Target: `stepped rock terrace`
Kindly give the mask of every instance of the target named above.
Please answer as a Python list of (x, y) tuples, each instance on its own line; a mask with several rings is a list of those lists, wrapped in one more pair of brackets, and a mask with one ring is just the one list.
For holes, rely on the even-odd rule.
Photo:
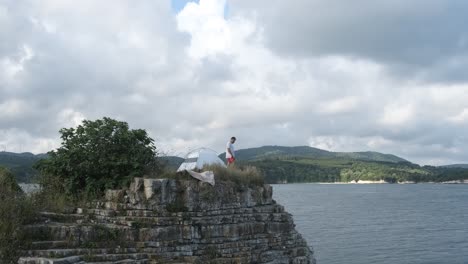
[(87, 208), (75, 208), (66, 213), (42, 212), (40, 222), (27, 226), (29, 238), (32, 242), (29, 250), (24, 251), (19, 261), (20, 264), (59, 263), (230, 263), (285, 263), (300, 264), (315, 263), (313, 252), (301, 235), (297, 232), (291, 215), (272, 199), (272, 189), (271, 185), (245, 186), (227, 181), (218, 181), (215, 186), (194, 180), (156, 179), (135, 178), (129, 189), (115, 190), (108, 190), (103, 200), (89, 203)]

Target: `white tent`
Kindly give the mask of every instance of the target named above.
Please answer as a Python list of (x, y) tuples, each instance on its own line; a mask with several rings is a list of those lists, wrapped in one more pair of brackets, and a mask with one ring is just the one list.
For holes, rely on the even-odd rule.
[(199, 148), (188, 153), (186, 156), (184, 162), (180, 166), (177, 171), (192, 170), (198, 169), (202, 170), (205, 165), (217, 165), (225, 167), (227, 166), (224, 163), (218, 156), (216, 152), (210, 149), (204, 148)]

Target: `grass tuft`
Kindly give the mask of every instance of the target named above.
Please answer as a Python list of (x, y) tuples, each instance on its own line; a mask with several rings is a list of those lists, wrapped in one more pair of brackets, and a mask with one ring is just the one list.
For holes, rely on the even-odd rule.
[[(215, 176), (215, 181), (233, 182), (238, 185), (255, 186), (261, 186), (265, 183), (263, 173), (255, 167), (251, 166), (231, 167), (227, 168), (222, 166), (216, 165), (212, 165), (206, 166), (200, 171), (213, 171)], [(188, 180), (194, 180), (186, 171), (180, 172), (166, 171), (160, 174), (154, 174), (149, 177), (152, 178), (165, 179)]]
[(0, 263), (16, 263), (19, 256), (20, 250), (23, 250), (28, 246), (27, 233), (23, 226), (32, 222), (37, 218), (36, 208), (32, 199), (24, 194), (19, 187), (10, 171), (0, 167)]
[(255, 167), (251, 166), (237, 167), (231, 167), (227, 168), (220, 166), (215, 166), (205, 166), (204, 171), (210, 170), (214, 172), (215, 177), (215, 181), (228, 181), (233, 182), (239, 185), (258, 186), (262, 186), (264, 183), (264, 177), (262, 173)]

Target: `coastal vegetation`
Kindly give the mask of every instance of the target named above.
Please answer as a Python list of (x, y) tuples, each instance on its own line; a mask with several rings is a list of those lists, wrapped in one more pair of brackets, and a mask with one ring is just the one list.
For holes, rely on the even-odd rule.
[(347, 159), (326, 158), (316, 159), (295, 157), (297, 158), (282, 158), (245, 161), (241, 163), (257, 167), (261, 171), (265, 174), (265, 180), (270, 183), (301, 182), (340, 182), (363, 181), (384, 181), (389, 183), (408, 182), (439, 182), (468, 179), (468, 169), (458, 168), (447, 168), (428, 166), (421, 166), (407, 162), (394, 163), (388, 162), (367, 161)]
[[(105, 188), (124, 185), (135, 175), (154, 177), (183, 177), (174, 173), (184, 158), (173, 156), (158, 156), (153, 141), (149, 138), (144, 130), (129, 130), (127, 123), (105, 118), (97, 121), (87, 121), (77, 128), (62, 129), (64, 140), (61, 148), (48, 154), (35, 155), (28, 153), (0, 153), (0, 164), (10, 168), (19, 182), (51, 181), (46, 185), (52, 186), (54, 182), (65, 183), (70, 193), (82, 189), (84, 182), (89, 183), (85, 193), (99, 193)], [(317, 182), (383, 181), (390, 183), (405, 182), (439, 182), (463, 180), (468, 179), (468, 167), (462, 164), (447, 166), (421, 166), (394, 155), (375, 152), (332, 152), (306, 146), (293, 147), (277, 146), (266, 146), (257, 148), (243, 149), (236, 152), (239, 167), (257, 168), (257, 174), (265, 176), (260, 181), (270, 183)], [(138, 154), (125, 157), (125, 150), (130, 150)], [(36, 167), (39, 171), (33, 168), (33, 164), (43, 158)], [(139, 132), (140, 141), (148, 144), (140, 143), (135, 131)], [(228, 175), (221, 170), (218, 175)], [(221, 159), (226, 155), (220, 154)], [(38, 177), (40, 171), (43, 176)]]
[(149, 137), (146, 131), (142, 129), (130, 129), (127, 123), (104, 117), (94, 121), (84, 120), (82, 125), (75, 128), (64, 128), (60, 130), (62, 142), (61, 147), (48, 153), (47, 158), (39, 161), (34, 167), (41, 173), (40, 181), (44, 188), (52, 187), (75, 197), (83, 194), (88, 197), (97, 197), (103, 194), (104, 190), (128, 186), (134, 177), (140, 177), (149, 171), (157, 171), (161, 169), (157, 158), (157, 154), (153, 139)]
[(336, 182), (355, 182), (359, 181), (396, 183), (401, 182), (441, 182), (463, 180), (468, 179), (468, 169), (458, 166), (421, 166), (394, 155), (374, 152), (331, 152), (305, 146), (298, 147), (267, 146), (263, 147), (241, 150), (237, 152), (238, 165), (254, 166), (264, 174), (266, 183), (286, 183), (319, 182), (331, 183)]
[(3, 167), (0, 167), (0, 263), (15, 263), (18, 257), (19, 251), (27, 246), (28, 241), (24, 238), (27, 232), (24, 228), (24, 225), (34, 220), (36, 215), (35, 207), (32, 199), (24, 194), (18, 185), (12, 173), (7, 169)]

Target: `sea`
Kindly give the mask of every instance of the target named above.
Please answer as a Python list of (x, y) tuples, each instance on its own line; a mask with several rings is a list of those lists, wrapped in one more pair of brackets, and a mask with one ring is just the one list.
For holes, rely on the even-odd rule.
[(292, 214), (297, 228), (313, 249), (318, 264), (463, 264), (468, 264), (468, 184), (282, 184), (273, 186), (273, 198)]

